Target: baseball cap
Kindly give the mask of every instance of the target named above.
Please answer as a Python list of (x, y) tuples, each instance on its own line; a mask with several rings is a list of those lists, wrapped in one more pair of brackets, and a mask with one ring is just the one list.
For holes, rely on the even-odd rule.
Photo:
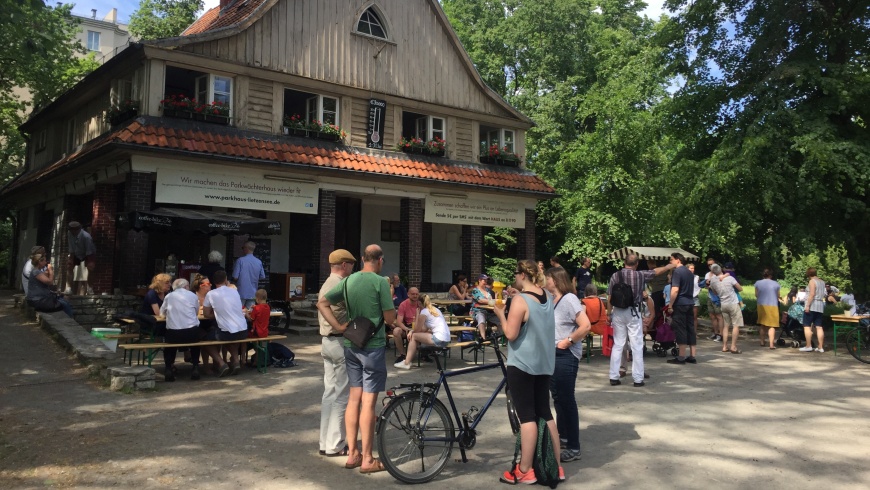
[(81, 224), (77, 221), (70, 221), (68, 227), (71, 229), (81, 228)]
[(335, 265), (340, 264), (344, 262), (356, 262), (356, 260), (352, 254), (348, 251), (344, 249), (338, 249), (330, 253), (328, 260), (330, 264)]
[(490, 277), (488, 275), (484, 274), (480, 274), (477, 279), (479, 281), (483, 279), (489, 279)]

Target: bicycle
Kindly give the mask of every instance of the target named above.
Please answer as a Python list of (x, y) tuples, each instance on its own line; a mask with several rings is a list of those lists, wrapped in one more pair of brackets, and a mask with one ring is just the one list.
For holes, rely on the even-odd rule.
[[(379, 458), (391, 475), (402, 482), (411, 484), (431, 481), (443, 470), (451, 454), (454, 444), (458, 444), (463, 462), (467, 462), (466, 451), (472, 449), (476, 443), (477, 428), (495, 399), (503, 389), (507, 398), (507, 408), (512, 430), (516, 434), (519, 430), (519, 424), (507, 384), (505, 358), (499, 347), (498, 334), (493, 334), (488, 341), (496, 352), (497, 362), (447, 371), (442, 368), (439, 355), (434, 356), (440, 379), (434, 383), (403, 383), (386, 391), (385, 405), (377, 419), (376, 434)], [(503, 377), (482, 409), (473, 406), (460, 415), (448, 383), (448, 378), (479, 372), (500, 367)], [(453, 418), (445, 405), (438, 397), (442, 387), (448, 399)], [(428, 346), (424, 349), (438, 354), (448, 349)]]
[[(849, 331), (845, 339), (846, 348), (851, 355), (861, 362), (870, 364), (870, 319), (865, 318), (860, 320), (857, 327)], [(857, 310), (857, 315), (870, 313), (870, 304), (863, 304)]]

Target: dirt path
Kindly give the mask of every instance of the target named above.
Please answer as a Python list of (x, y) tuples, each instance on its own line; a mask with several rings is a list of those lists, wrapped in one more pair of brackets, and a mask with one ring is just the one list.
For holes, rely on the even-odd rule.
[[(6, 300), (0, 300), (0, 488), (76, 487), (81, 488), (396, 488), (400, 486), (388, 473), (365, 476), (342, 468), (343, 459), (317, 456), (321, 372), (318, 338), (290, 338), (301, 365), (261, 375), (249, 370), (236, 377), (189, 381), (184, 366), (176, 383), (159, 382), (155, 392), (126, 395), (103, 390), (35, 325), (24, 323)], [(591, 364), (581, 363), (576, 393), (581, 406), (582, 461), (565, 465), (569, 480), (559, 488), (733, 488), (762, 487), (793, 490), (803, 488), (865, 488), (870, 476), (866, 456), (870, 441), (870, 366), (834, 354), (802, 354), (790, 349), (767, 350), (743, 341), (744, 355), (720, 354), (718, 344), (703, 340), (697, 366), (671, 366), (653, 355), (645, 360), (652, 378), (647, 387), (608, 386), (606, 359), (596, 355)], [(487, 416), (469, 464), (451, 462), (428, 489), (495, 488), (499, 471), (507, 468), (513, 453), (513, 442), (501, 400)], [(495, 373), (491, 371), (452, 383), (461, 408), (483, 405), (487, 388), (495, 385)], [(391, 369), (389, 383), (434, 377), (431, 368), (398, 373)]]

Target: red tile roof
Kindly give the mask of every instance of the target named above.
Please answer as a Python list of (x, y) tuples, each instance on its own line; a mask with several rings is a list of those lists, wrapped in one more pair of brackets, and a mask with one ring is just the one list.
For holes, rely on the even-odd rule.
[(233, 25), (244, 20), (262, 4), (267, 0), (236, 0), (233, 4), (225, 8), (222, 15), (220, 6), (213, 7), (207, 11), (180, 35), (186, 36), (214, 30)]
[(0, 193), (4, 194), (57, 173), (66, 167), (83, 163), (88, 156), (105, 147), (121, 147), (133, 150), (137, 147), (186, 152), (203, 156), (239, 158), (248, 161), (308, 166), (312, 168), (335, 169), (351, 173), (364, 173), (418, 180), (468, 185), (555, 197), (554, 189), (533, 173), (524, 170), (425, 157), (395, 152), (361, 152), (351, 147), (329, 143), (317, 143), (312, 140), (247, 132), (239, 129), (207, 124), (145, 116), (134, 120), (124, 127), (95, 139), (78, 151), (43, 169), (23, 175), (6, 186)]

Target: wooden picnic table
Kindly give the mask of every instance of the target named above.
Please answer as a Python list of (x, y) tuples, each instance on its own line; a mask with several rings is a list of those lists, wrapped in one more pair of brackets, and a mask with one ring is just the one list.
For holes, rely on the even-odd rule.
[(861, 319), (870, 318), (870, 315), (860, 315), (852, 316), (841, 314), (843, 315), (831, 315), (831, 319), (833, 324), (833, 334), (834, 340), (833, 345), (835, 357), (837, 354), (837, 343), (838, 331), (843, 330), (847, 332), (856, 328)]
[(449, 299), (443, 300), (439, 300), (433, 299), (430, 303), (437, 305), (460, 305), (471, 304), (473, 300), (453, 300)]
[[(278, 311), (272, 310), (270, 313), (270, 317), (283, 317), (284, 315), (283, 311)], [(155, 315), (155, 320), (158, 322), (165, 322), (166, 320), (165, 316)], [(198, 316), (198, 320), (209, 320), (205, 316), (200, 313)]]

